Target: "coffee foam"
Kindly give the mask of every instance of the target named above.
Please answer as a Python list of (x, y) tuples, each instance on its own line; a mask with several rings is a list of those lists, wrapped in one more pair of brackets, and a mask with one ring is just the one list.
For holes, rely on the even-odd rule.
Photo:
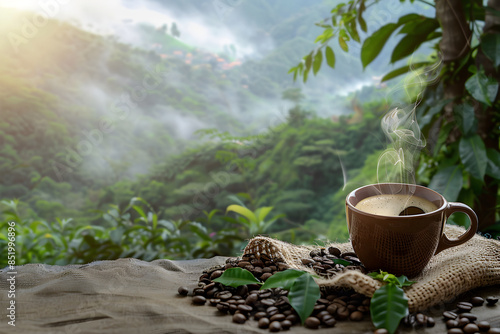
[(398, 216), (405, 209), (413, 206), (421, 209), (426, 213), (434, 211), (438, 209), (436, 205), (429, 201), (423, 198), (415, 196), (398, 194), (382, 194), (379, 195), (368, 197), (360, 201), (355, 207), (360, 210), (369, 213), (384, 216)]

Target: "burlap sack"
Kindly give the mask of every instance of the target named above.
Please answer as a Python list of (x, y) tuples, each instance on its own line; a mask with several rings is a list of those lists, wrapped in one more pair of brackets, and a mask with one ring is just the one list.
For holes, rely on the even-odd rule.
[[(410, 312), (419, 311), (440, 303), (452, 300), (460, 294), (475, 288), (500, 284), (500, 241), (489, 239), (477, 235), (464, 244), (445, 250), (434, 256), (421, 274), (413, 279), (416, 283), (404, 290), (409, 300), (409, 306)], [(280, 258), (293, 268), (314, 273), (312, 269), (303, 265), (300, 259), (309, 257), (309, 252), (316, 247), (298, 246), (266, 237), (256, 237), (251, 239), (244, 251), (245, 253), (264, 254), (274, 258)], [(330, 279), (317, 279), (317, 283), (323, 287), (338, 287), (351, 288), (358, 292), (370, 297), (383, 283), (357, 271), (352, 270), (338, 274)], [(447, 226), (445, 232), (449, 238), (455, 238), (465, 232), (461, 227)], [(352, 251), (351, 243), (338, 244), (334, 243), (330, 246), (335, 246), (343, 252)]]

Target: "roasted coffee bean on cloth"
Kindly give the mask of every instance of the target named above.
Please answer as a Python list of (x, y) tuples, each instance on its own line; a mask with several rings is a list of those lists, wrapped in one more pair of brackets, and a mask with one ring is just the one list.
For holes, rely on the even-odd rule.
[[(192, 296), (193, 305), (209, 305), (216, 308), (219, 315), (229, 315), (234, 323), (239, 324), (254, 323), (250, 326), (277, 332), (300, 326), (300, 318), (288, 302), (288, 291), (278, 288), (260, 290), (260, 284), (252, 284), (236, 287), (229, 287), (213, 280), (220, 277), (227, 269), (237, 267), (246, 269), (263, 283), (277, 272), (290, 268), (282, 259), (273, 259), (262, 253), (259, 258), (254, 254), (245, 254), (240, 258), (229, 258), (224, 265), (212, 268), (203, 272), (199, 279), (198, 285), (191, 290), (184, 286), (179, 287), (178, 294)], [(500, 331), (500, 322), (498, 327), (492, 326), (490, 322), (485, 320), (478, 320), (478, 316), (472, 313), (473, 308), (480, 307), (485, 304), (493, 309), (499, 299), (491, 295), (485, 298), (475, 295), (464, 300), (441, 305), (444, 310), (440, 315), (436, 307), (432, 311), (411, 313), (401, 321), (401, 327), (418, 331), (435, 327), (442, 333), (475, 333), (480, 331), (491, 334)], [(312, 313), (304, 322), (304, 328), (313, 330), (331, 328), (342, 322), (353, 324), (370, 319), (370, 298), (356, 292), (352, 289), (335, 289), (331, 288), (321, 290), (321, 298), (317, 300)], [(317, 275), (327, 277), (353, 270), (365, 273), (365, 269), (352, 251), (342, 253), (337, 247), (313, 249), (309, 252), (309, 256), (301, 259), (302, 264), (314, 270)], [(350, 261), (349, 265), (335, 264), (334, 259), (342, 259)], [(376, 334), (387, 333), (382, 329), (376, 330), (372, 327)], [(436, 327), (436, 319), (429, 314), (438, 314), (438, 326)], [(357, 325), (351, 325), (353, 331)]]

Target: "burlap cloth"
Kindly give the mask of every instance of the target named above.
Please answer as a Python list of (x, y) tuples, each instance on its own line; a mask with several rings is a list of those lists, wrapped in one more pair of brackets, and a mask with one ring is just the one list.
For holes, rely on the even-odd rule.
[[(230, 316), (221, 316), (214, 307), (192, 305), (190, 297), (181, 297), (176, 293), (180, 285), (195, 286), (203, 270), (225, 263), (226, 257), (217, 258), (186, 261), (159, 260), (148, 262), (132, 259), (122, 259), (111, 261), (99, 261), (84, 265), (53, 266), (41, 264), (30, 264), (16, 267), (15, 283), (16, 327), (8, 326), (7, 309), (10, 299), (8, 295), (8, 268), (0, 269), (0, 333), (44, 333), (91, 334), (114, 333), (126, 334), (139, 333), (259, 333), (268, 332), (257, 328), (256, 321), (249, 321), (243, 325), (233, 324)], [(495, 284), (486, 295), (500, 295), (500, 242), (476, 236), (472, 240), (462, 246), (445, 251), (436, 256), (422, 275), (415, 279), (419, 282), (407, 290), (412, 310), (457, 297), (460, 293), (476, 287)], [(311, 248), (295, 246), (271, 239), (253, 238), (249, 245), (259, 244), (262, 252), (280, 254), (292, 267), (304, 269), (297, 261)], [(353, 288), (370, 296), (380, 283), (358, 273), (345, 273), (330, 281), (319, 281), (323, 285), (336, 284)], [(339, 322), (333, 330), (338, 333), (373, 333), (373, 326), (368, 318), (360, 323)], [(489, 320), (492, 325), (500, 326), (499, 307), (481, 307), (476, 311), (482, 320)], [(424, 333), (441, 333), (445, 331), (444, 324), (438, 323), (434, 328), (426, 329)], [(312, 333), (298, 325), (290, 329), (289, 333)], [(461, 232), (457, 229), (449, 227), (447, 233), (451, 236)], [(330, 333), (332, 329), (325, 328), (314, 333)], [(350, 249), (348, 244), (335, 245), (344, 250)]]
[[(409, 300), (409, 307), (410, 311), (424, 310), (431, 306), (454, 299), (458, 295), (475, 288), (500, 284), (500, 242), (477, 235), (464, 244), (444, 250), (432, 258), (422, 273), (411, 279), (417, 282), (410, 287), (404, 289)], [(312, 269), (303, 265), (300, 259), (310, 257), (309, 253), (315, 247), (297, 246), (282, 241), (264, 237), (254, 237), (245, 248), (245, 253), (262, 254), (281, 259), (293, 268), (307, 271), (314, 273)], [(348, 270), (329, 279), (316, 279), (319, 285), (325, 287), (339, 287), (352, 288), (358, 292), (371, 297), (375, 291), (383, 283), (355, 270)], [(463, 228), (446, 225), (445, 234), (450, 238), (455, 238), (465, 232)], [(351, 243), (333, 244), (327, 246), (335, 246), (343, 252), (352, 251)]]

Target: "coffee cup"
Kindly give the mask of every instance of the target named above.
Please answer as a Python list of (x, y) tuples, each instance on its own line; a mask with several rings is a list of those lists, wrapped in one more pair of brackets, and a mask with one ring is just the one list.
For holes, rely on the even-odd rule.
[[(368, 270), (383, 270), (396, 275), (417, 276), (426, 266), (432, 257), (445, 249), (463, 244), (474, 236), (478, 227), (478, 220), (474, 211), (467, 205), (455, 202), (447, 202), (443, 196), (428, 188), (418, 185), (394, 183), (384, 183), (364, 186), (353, 191), (346, 197), (346, 210), (347, 222), (351, 243), (359, 259)], [(470, 218), (470, 225), (466, 232), (455, 239), (449, 239), (444, 232), (444, 227), (449, 216), (456, 212), (463, 212)]]

